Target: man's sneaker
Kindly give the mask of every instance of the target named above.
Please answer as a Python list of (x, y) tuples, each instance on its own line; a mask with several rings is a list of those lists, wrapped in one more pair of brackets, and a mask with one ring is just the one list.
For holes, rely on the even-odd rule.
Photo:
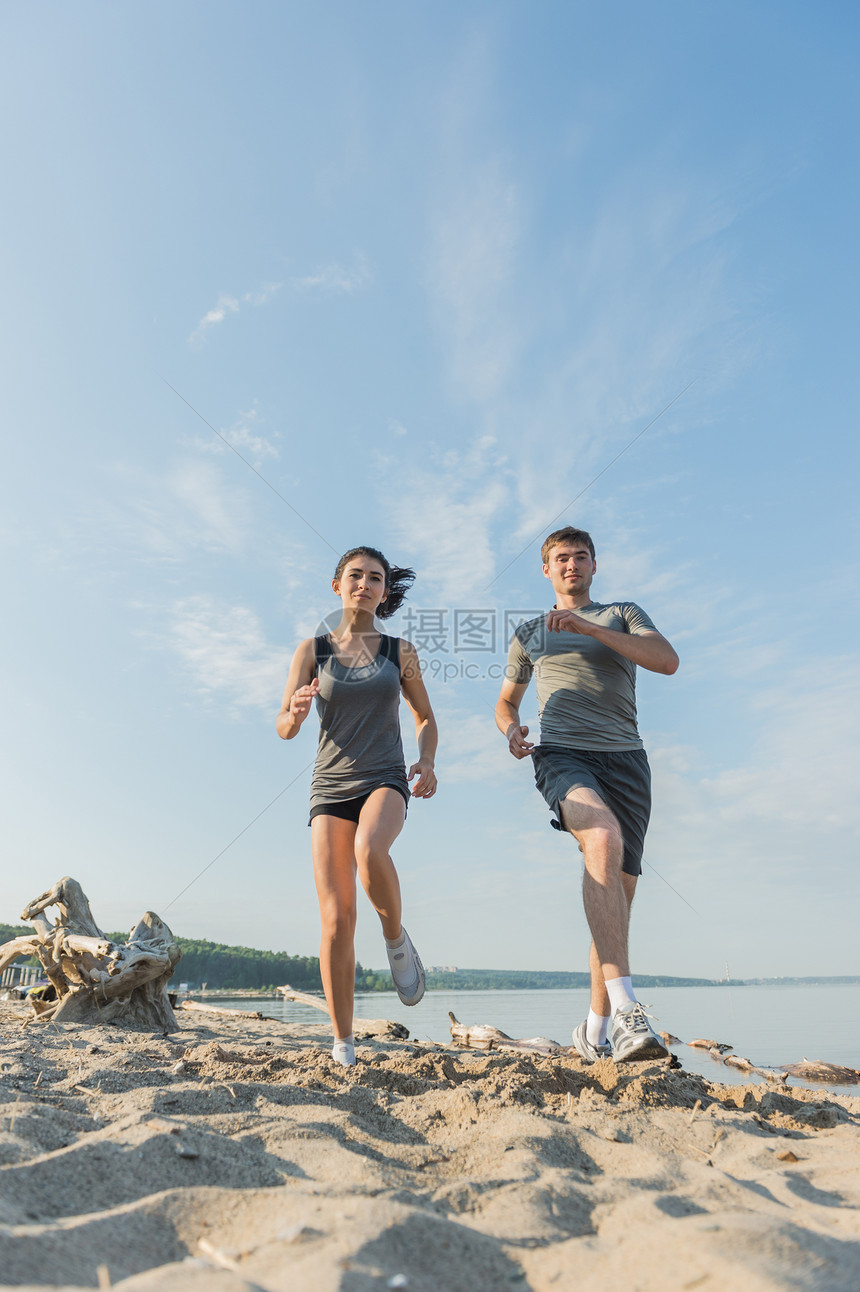
[(402, 944), (393, 948), (387, 944), (387, 954), (394, 984), (401, 1002), (408, 1006), (416, 1005), (423, 997), (425, 990), (425, 972), (421, 961), (405, 929), (402, 929)]
[(573, 1032), (572, 1037), (575, 1048), (585, 1063), (591, 1064), (601, 1059), (612, 1057), (612, 1048), (608, 1041), (599, 1045), (592, 1045), (587, 1038), (587, 1021), (583, 1021)]
[(613, 1056), (617, 1062), (633, 1061), (666, 1058), (669, 1052), (663, 1042), (651, 1027), (644, 1009), (639, 1002), (633, 1001), (616, 1011), (613, 1016), (611, 1027), (611, 1040)]

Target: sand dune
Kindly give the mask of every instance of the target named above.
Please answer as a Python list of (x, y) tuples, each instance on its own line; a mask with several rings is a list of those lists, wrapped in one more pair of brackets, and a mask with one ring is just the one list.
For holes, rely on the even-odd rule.
[(538, 1058), (456, 1051), (431, 1044), (375, 1040), (359, 1045), (357, 1068), (339, 1069), (328, 1056), (326, 1028), (249, 1020), (185, 1021), (171, 1037), (134, 1033), (119, 1026), (22, 1026), (23, 1008), (0, 1005), (0, 1277), (5, 1284), (33, 1289), (114, 1286), (126, 1292), (358, 1292), (401, 1287), (413, 1292), (494, 1292), (498, 1289), (658, 1292), (795, 1289), (855, 1292), (860, 1285), (860, 1098), (720, 1085), (661, 1064), (584, 1066), (576, 1056)]

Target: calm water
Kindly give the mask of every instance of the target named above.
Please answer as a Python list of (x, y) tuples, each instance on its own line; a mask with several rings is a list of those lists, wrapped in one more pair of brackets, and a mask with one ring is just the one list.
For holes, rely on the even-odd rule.
[[(727, 1043), (757, 1066), (771, 1067), (808, 1058), (860, 1068), (860, 983), (831, 986), (795, 986), (684, 988), (647, 988), (639, 993), (658, 1031), (668, 1031), (686, 1041), (703, 1037)], [(431, 992), (414, 1009), (403, 1006), (394, 992), (361, 994), (356, 997), (356, 1017), (393, 1019), (406, 1025), (414, 1037), (442, 1042), (450, 1040), (448, 1012), (452, 1011), (462, 1024), (492, 1024), (514, 1037), (544, 1036), (568, 1046), (572, 1028), (588, 1014), (587, 989)], [(295, 1022), (323, 1022), (326, 1016), (311, 1007), (264, 998), (252, 1001), (246, 998), (217, 1001), (220, 1005), (260, 1009), (268, 1016)], [(728, 1083), (747, 1084), (754, 1079), (715, 1062), (705, 1053), (681, 1045), (674, 1047), (685, 1069)], [(860, 1096), (860, 1087), (828, 1087), (792, 1079), (789, 1083)]]

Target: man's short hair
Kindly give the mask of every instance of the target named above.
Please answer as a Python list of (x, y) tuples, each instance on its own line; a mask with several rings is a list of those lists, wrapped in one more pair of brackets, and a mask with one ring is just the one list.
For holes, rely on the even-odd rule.
[(548, 564), (551, 550), (556, 546), (562, 543), (572, 543), (587, 547), (593, 560), (596, 560), (594, 544), (589, 533), (576, 527), (567, 526), (551, 533), (543, 543), (541, 551), (542, 561), (544, 565)]

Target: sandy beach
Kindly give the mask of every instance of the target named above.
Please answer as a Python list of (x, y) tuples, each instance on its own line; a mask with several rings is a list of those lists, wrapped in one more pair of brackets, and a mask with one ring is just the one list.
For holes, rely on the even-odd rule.
[(0, 1065), (0, 1278), (4, 1284), (31, 1289), (116, 1287), (132, 1292), (325, 1292), (401, 1288), (414, 1292), (480, 1292), (484, 1289), (640, 1289), (644, 1292), (797, 1289), (855, 1292), (860, 1285), (860, 1098), (830, 1096), (826, 1091), (723, 1086), (661, 1063), (586, 1067), (572, 1052), (549, 1058), (463, 1051), (428, 1043), (359, 1038), (357, 1067), (341, 1069), (329, 1058), (327, 1026), (179, 1015), (179, 1030), (167, 1037), (114, 1026), (23, 1025), (27, 1007), (3, 1004)]

